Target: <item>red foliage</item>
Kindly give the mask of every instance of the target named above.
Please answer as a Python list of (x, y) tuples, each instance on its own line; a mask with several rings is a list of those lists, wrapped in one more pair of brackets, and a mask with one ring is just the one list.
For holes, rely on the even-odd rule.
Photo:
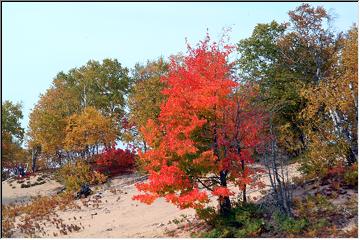
[(172, 59), (168, 74), (161, 79), (168, 86), (162, 93), (167, 96), (166, 100), (161, 106), (160, 114), (157, 121), (149, 120), (147, 124), (141, 131), (150, 148), (146, 153), (139, 152), (139, 156), (150, 174), (148, 183), (137, 184), (137, 189), (145, 193), (134, 197), (134, 199), (150, 204), (158, 197), (162, 197), (181, 208), (202, 208), (209, 200), (207, 194), (199, 190), (200, 186), (208, 184), (206, 188), (219, 197), (227, 197), (232, 194), (227, 188), (217, 187), (219, 180), (213, 184), (201, 181), (201, 179), (207, 179), (209, 175), (216, 176), (225, 173), (227, 180), (242, 188), (253, 182), (251, 176), (257, 172), (246, 166), (254, 162), (253, 155), (254, 151), (261, 141), (260, 137), (263, 121), (262, 111), (251, 106), (251, 99), (257, 95), (257, 87), (249, 85), (240, 85), (234, 80), (228, 58), (231, 48), (227, 46), (222, 47), (215, 43), (211, 44), (208, 36), (196, 49), (189, 48), (189, 53), (182, 62)]
[(98, 155), (96, 161), (96, 167), (98, 171), (112, 175), (115, 175), (121, 173), (130, 171), (134, 168), (135, 162), (135, 156), (134, 152), (127, 149), (125, 150), (121, 149), (117, 149), (114, 147), (108, 149), (101, 154)]
[(333, 176), (342, 175), (345, 171), (345, 167), (341, 164), (339, 164), (331, 168), (329, 168), (328, 173), (329, 176)]
[[(147, 193), (138, 195), (133, 197), (134, 200), (138, 200), (142, 202), (147, 204), (151, 204), (155, 199), (162, 195), (164, 196), (166, 200), (176, 205), (181, 208), (202, 208), (204, 203), (208, 202), (208, 197), (206, 193), (200, 191), (191, 184), (188, 178), (182, 170), (175, 166), (163, 166), (159, 172), (151, 171), (150, 174), (148, 183), (139, 183), (135, 185), (139, 191), (149, 192)], [(179, 190), (185, 190), (184, 192), (178, 193)]]
[(226, 187), (215, 187), (212, 193), (213, 195), (218, 196), (228, 197), (229, 196), (233, 195), (235, 194)]

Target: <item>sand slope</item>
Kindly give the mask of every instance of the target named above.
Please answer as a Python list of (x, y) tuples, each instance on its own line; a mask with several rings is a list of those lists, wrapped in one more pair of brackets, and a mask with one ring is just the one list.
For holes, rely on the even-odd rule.
[[(55, 194), (58, 190), (62, 188), (62, 185), (54, 180), (49, 178), (47, 175), (39, 174), (38, 175), (16, 180), (15, 178), (11, 178), (6, 180), (7, 181), (2, 181), (1, 188), (2, 186), (2, 204), (18, 203), (23, 202), (30, 201), (31, 197), (35, 197), (39, 195), (44, 196)], [(45, 183), (27, 188), (21, 188), (21, 184), (28, 184), (26, 183), (32, 184), (37, 182), (41, 182), (44, 181)], [(44, 180), (38, 180), (43, 179)]]
[[(194, 220), (195, 211), (191, 209), (181, 210), (177, 208), (163, 199), (156, 200), (152, 205), (148, 205), (132, 200), (132, 197), (138, 193), (135, 187), (135, 182), (145, 178), (136, 174), (129, 174), (112, 179), (107, 183), (103, 185), (92, 187), (95, 193), (88, 198), (75, 201), (81, 208), (63, 211), (57, 210), (57, 217), (63, 219), (65, 224), (76, 224), (82, 228), (77, 232), (68, 232), (66, 236), (59, 234), (59, 231), (54, 224), (46, 223), (46, 237), (53, 237), (55, 236), (80, 238), (85, 237), (114, 237), (118, 238), (125, 237), (169, 237), (169, 232), (173, 232), (180, 227), (171, 221), (175, 219), (185, 219), (184, 216), (188, 219)], [(62, 186), (52, 180), (48, 180), (45, 184), (23, 189), (17, 187), (13, 189), (9, 186), (9, 182), (3, 182), (3, 202), (8, 203), (15, 200), (24, 199), (29, 196), (53, 194)], [(298, 175), (297, 166), (295, 164), (289, 168), (291, 177)], [(259, 200), (263, 194), (258, 191), (249, 192), (249, 196), (251, 200), (255, 195)], [(191, 231), (180, 231), (175, 237), (190, 237)], [(269, 186), (269, 181), (267, 175), (263, 174), (261, 178)], [(13, 237), (24, 237), (21, 233), (15, 232)], [(213, 204), (216, 205), (216, 198), (211, 198)]]

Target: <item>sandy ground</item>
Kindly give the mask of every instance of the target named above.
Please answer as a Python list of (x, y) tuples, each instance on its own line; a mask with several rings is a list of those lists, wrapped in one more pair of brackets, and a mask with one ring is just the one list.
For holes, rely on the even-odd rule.
[[(137, 238), (144, 237), (169, 237), (169, 233), (174, 232), (179, 226), (172, 221), (175, 219), (187, 221), (186, 219), (194, 221), (195, 211), (191, 209), (181, 210), (177, 208), (163, 199), (156, 200), (152, 205), (148, 205), (132, 200), (132, 197), (138, 193), (135, 187), (135, 181), (143, 179), (135, 174), (130, 174), (115, 178), (103, 185), (92, 188), (95, 193), (86, 199), (76, 201), (81, 208), (62, 211), (57, 211), (58, 217), (64, 220), (68, 224), (76, 224), (82, 228), (77, 232), (68, 232), (66, 236), (60, 235), (54, 224), (46, 224), (47, 237), (52, 237), (56, 236), (80, 238), (85, 237), (118, 237), (116, 238), (129, 237)], [(44, 184), (27, 188), (20, 188), (18, 183), (14, 182), (11, 184), (17, 188), (12, 188), (9, 181), (2, 182), (3, 194), (2, 199), (4, 204), (16, 201), (27, 199), (31, 196), (55, 194), (62, 185), (52, 180), (46, 180), (48, 181)], [(291, 165), (289, 169), (289, 176), (298, 176), (297, 165)], [(265, 192), (261, 193), (258, 191), (249, 192), (250, 200), (254, 197), (260, 199)], [(175, 237), (190, 237), (191, 231), (183, 231)], [(263, 174), (262, 178), (265, 184), (270, 185), (267, 175)], [(14, 237), (23, 237), (19, 232), (15, 232)], [(213, 197), (213, 203), (216, 204), (216, 199)], [(264, 190), (270, 189), (268, 186)]]
[[(31, 176), (27, 178), (16, 180), (12, 178), (5, 180), (7, 181), (2, 181), (1, 187), (2, 189), (2, 204), (19, 203), (29, 201), (32, 197), (41, 196), (45, 196), (55, 194), (58, 190), (62, 188), (62, 185), (54, 180), (50, 179), (42, 174), (40, 174), (35, 176)], [(28, 183), (32, 184), (36, 182), (40, 182), (42, 181), (46, 182), (44, 184), (32, 186), (28, 188), (21, 188), (21, 184), (28, 184)], [(44, 178), (43, 180), (39, 180), (39, 178)]]
[[(148, 205), (132, 200), (133, 196), (138, 194), (133, 181), (137, 176), (133, 174), (112, 179), (109, 184), (96, 191), (97, 192), (88, 199), (82, 201), (77, 199), (77, 203), (82, 209), (70, 210), (58, 213), (60, 218), (65, 219), (67, 224), (78, 224), (80, 217), (82, 226), (84, 226), (84, 230), (77, 232), (70, 233), (66, 236), (79, 238), (84, 237), (118, 237), (163, 237), (169, 228), (175, 228), (176, 224), (168, 224), (170, 221), (183, 215), (194, 215), (194, 210), (181, 210), (161, 199), (156, 200), (152, 205)], [(53, 236), (52, 230), (56, 231), (56, 227), (49, 230), (49, 236)]]

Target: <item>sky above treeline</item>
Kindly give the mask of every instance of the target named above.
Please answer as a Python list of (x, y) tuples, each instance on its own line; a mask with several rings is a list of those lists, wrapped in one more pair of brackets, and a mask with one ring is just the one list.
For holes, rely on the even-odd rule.
[[(131, 68), (138, 62), (143, 63), (161, 56), (166, 57), (181, 52), (186, 52), (185, 38), (193, 45), (204, 38), (207, 30), (214, 41), (220, 39), (224, 28), (231, 28), (230, 37), (230, 43), (235, 44), (240, 40), (250, 36), (257, 23), (267, 23), (273, 20), (284, 22), (288, 20), (288, 11), (297, 8), (301, 3), (189, 3), (61, 3), (2, 3), (2, 101), (7, 100), (23, 103), (24, 118), (21, 125), (26, 128), (28, 124), (28, 115), (38, 100), (40, 94), (45, 92), (58, 72), (62, 71), (66, 72), (72, 68), (81, 66), (91, 59), (100, 61), (105, 58), (116, 58), (124, 66)], [(339, 3), (323, 2), (321, 3), (309, 3), (314, 6), (323, 5), (335, 18), (332, 26), (336, 32), (347, 31), (354, 23), (358, 24), (358, 3), (350, 2)]]

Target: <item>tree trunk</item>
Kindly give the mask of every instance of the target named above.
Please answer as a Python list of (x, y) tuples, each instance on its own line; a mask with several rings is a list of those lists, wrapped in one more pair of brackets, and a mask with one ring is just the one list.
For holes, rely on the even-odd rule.
[(147, 146), (145, 141), (143, 141), (144, 151), (146, 154), (147, 150)]
[[(275, 138), (270, 142), (270, 154), (269, 159), (266, 151), (265, 154), (265, 164), (268, 169), (269, 176), (271, 185), (274, 192), (274, 196), (278, 206), (283, 213), (291, 217), (291, 208), (290, 210), (291, 196), (287, 175), (287, 169), (285, 174), (284, 171), (284, 159), (280, 156), (277, 155), (278, 150)], [(270, 116), (270, 133), (273, 137), (273, 130), (272, 119)], [(279, 168), (278, 161), (280, 164), (280, 173)]]
[(40, 148), (36, 147), (32, 149), (32, 172), (35, 173), (36, 171), (36, 163), (39, 152), (39, 149)]
[[(247, 202), (246, 191), (246, 184), (244, 184), (243, 187), (243, 192), (242, 190), (243, 198), (243, 203), (246, 203)], [(241, 160), (241, 167), (244, 174), (245, 168), (245, 164), (244, 160)]]
[[(226, 197), (221, 196), (219, 197), (220, 213), (221, 215), (225, 216), (229, 214), (231, 209), (231, 204), (230, 199), (227, 195)], [(224, 170), (220, 172), (220, 178), (221, 186), (226, 187), (227, 185), (226, 176), (227, 178), (227, 172), (228, 171)]]
[[(224, 216), (228, 215), (230, 213), (231, 205), (230, 199), (227, 195), (227, 197), (220, 196), (219, 198), (220, 214)], [(219, 161), (220, 160), (220, 156), (219, 151), (217, 133), (217, 126), (215, 122), (213, 140), (213, 145), (214, 153), (217, 157)], [(228, 186), (227, 185), (227, 179), (226, 181), (227, 175), (227, 170), (224, 170), (220, 171), (220, 185), (224, 187)]]

